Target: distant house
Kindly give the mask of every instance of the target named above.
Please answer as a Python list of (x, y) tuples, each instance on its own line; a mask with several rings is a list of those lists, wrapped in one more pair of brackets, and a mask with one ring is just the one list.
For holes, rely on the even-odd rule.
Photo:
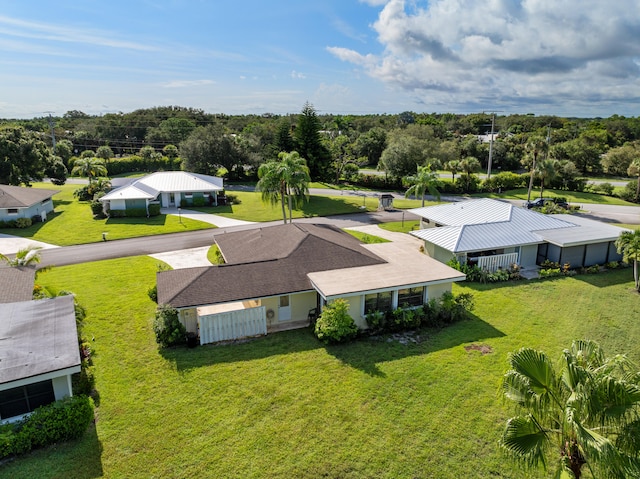
[(389, 243), (365, 245), (349, 234), (329, 225), (295, 223), (216, 235), (215, 240), (226, 262), (225, 265), (164, 271), (157, 274), (158, 304), (168, 304), (179, 310), (181, 320), (188, 330), (199, 334), (201, 344), (264, 334), (306, 325), (329, 302), (339, 297), (349, 301), (351, 315), (360, 329), (367, 328), (365, 317), (368, 312), (392, 310), (403, 304), (417, 306), (450, 290), (453, 282), (464, 280), (464, 275), (404, 245)]
[[(72, 395), (71, 375), (80, 371), (80, 359), (77, 335), (73, 296), (62, 296), (57, 298), (4, 303), (0, 304), (0, 417), (0, 421), (17, 420), (38, 407)], [(5, 275), (10, 268), (1, 268), (0, 277)], [(33, 288), (33, 283), (30, 284), (29, 293)]]
[(162, 207), (180, 207), (196, 205), (200, 203), (204, 205), (218, 204), (217, 196), (224, 190), (222, 178), (206, 175), (181, 171), (166, 171), (153, 173), (143, 177), (131, 180), (127, 183), (111, 191), (104, 196), (100, 198), (105, 211), (114, 210), (141, 209), (148, 209), (149, 204), (158, 204)]
[(425, 250), (429, 256), (445, 263), (455, 257), (461, 263), (472, 263), (490, 271), (500, 268), (506, 268), (515, 263), (524, 268), (533, 268), (546, 260), (557, 262), (561, 264), (568, 263), (575, 268), (621, 260), (621, 255), (617, 253), (614, 243), (624, 229), (575, 215), (564, 214), (546, 215), (528, 209), (516, 207), (509, 203), (491, 199), (476, 199), (409, 210), (421, 218), (421, 230), (410, 232), (425, 242)]
[(47, 214), (54, 210), (52, 197), (60, 191), (54, 190), (36, 188), (5, 185), (0, 185), (0, 221), (7, 221), (14, 220), (18, 218), (32, 218), (37, 215), (42, 220), (46, 220)]

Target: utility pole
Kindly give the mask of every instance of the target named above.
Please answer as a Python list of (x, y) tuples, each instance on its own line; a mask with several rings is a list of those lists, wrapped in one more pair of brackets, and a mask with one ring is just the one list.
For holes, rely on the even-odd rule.
[(492, 163), (493, 147), (494, 136), (495, 122), (495, 113), (500, 111), (494, 111), (490, 113), (492, 114), (491, 130), (490, 138), (489, 153), (488, 165), (487, 174), (487, 178), (488, 180), (491, 176)]
[(48, 118), (48, 122), (50, 127), (52, 139), (52, 146), (53, 154), (55, 157), (56, 151), (56, 143), (54, 125), (53, 119), (51, 115), (52, 112), (44, 112), (49, 114)]

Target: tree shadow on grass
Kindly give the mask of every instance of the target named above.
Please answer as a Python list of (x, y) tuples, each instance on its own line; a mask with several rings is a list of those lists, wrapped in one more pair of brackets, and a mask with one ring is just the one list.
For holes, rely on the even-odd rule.
[(421, 339), (416, 343), (409, 342), (404, 344), (390, 336), (372, 337), (348, 344), (326, 346), (327, 352), (346, 364), (370, 375), (384, 377), (384, 373), (379, 369), (378, 364), (417, 355), (427, 355), (433, 352), (448, 349), (466, 343), (505, 336), (505, 334), (471, 313), (470, 319), (459, 322), (444, 328), (436, 329), (430, 328), (420, 329), (415, 337)]
[(300, 329), (275, 333), (261, 337), (235, 341), (222, 344), (212, 344), (200, 346), (190, 349), (185, 346), (160, 350), (160, 354), (167, 360), (175, 363), (177, 370), (183, 372), (202, 367), (217, 364), (251, 361), (277, 355), (283, 355), (322, 348), (323, 346), (315, 337), (308, 328)]

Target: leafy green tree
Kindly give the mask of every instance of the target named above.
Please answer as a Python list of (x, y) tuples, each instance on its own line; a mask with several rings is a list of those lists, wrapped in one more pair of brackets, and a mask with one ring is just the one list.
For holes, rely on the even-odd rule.
[(107, 162), (114, 157), (114, 153), (110, 147), (105, 145), (99, 147), (96, 151), (95, 156)]
[(640, 373), (623, 354), (607, 359), (597, 343), (588, 341), (573, 341), (571, 349), (563, 351), (560, 371), (545, 353), (529, 348), (523, 348), (509, 356), (510, 367), (503, 377), (501, 389), (505, 399), (515, 403), (518, 415), (508, 420), (500, 441), (501, 447), (515, 459), (530, 467), (550, 465), (555, 472), (554, 477), (580, 479), (585, 466), (597, 477), (617, 478), (638, 477), (640, 473)]
[(640, 277), (638, 265), (640, 261), (640, 229), (630, 232), (627, 231), (622, 233), (615, 243), (618, 253), (622, 254), (625, 262), (633, 261), (633, 267), (635, 287), (638, 292), (640, 292)]
[(39, 181), (43, 179), (50, 156), (46, 145), (33, 134), (26, 131), (21, 127), (11, 126), (0, 127), (0, 183), (18, 186), (22, 184), (29, 186), (32, 180)]
[(89, 180), (90, 185), (94, 177), (107, 176), (107, 170), (103, 160), (95, 157), (82, 157), (75, 160), (71, 173), (72, 176), (80, 175), (78, 176), (86, 176)]
[(80, 157), (81, 158), (85, 159), (88, 158), (95, 158), (96, 156), (95, 152), (91, 150), (85, 150), (81, 152)]
[(335, 173), (335, 184), (339, 183), (340, 179), (348, 168), (349, 165), (355, 165), (357, 169), (366, 162), (366, 157), (356, 158), (354, 151), (354, 145), (350, 138), (346, 135), (339, 135), (335, 137), (327, 140), (328, 147), (332, 157), (331, 166)]
[(184, 169), (193, 172), (211, 175), (215, 175), (220, 167), (224, 167), (232, 174), (244, 165), (246, 159), (237, 145), (233, 136), (225, 134), (223, 126), (217, 123), (196, 128), (185, 141), (181, 142), (179, 147)]
[(295, 151), (290, 153), (280, 152), (278, 161), (273, 161), (262, 164), (258, 170), (259, 181), (256, 185), (256, 189), (261, 192), (262, 200), (273, 204), (281, 202), (284, 224), (288, 223), (284, 204), (288, 204), (289, 222), (291, 222), (293, 205), (299, 206), (308, 196), (308, 184), (310, 180), (309, 170), (306, 164), (306, 160)]
[(602, 157), (601, 162), (604, 172), (612, 175), (623, 176), (627, 174), (627, 170), (631, 164), (636, 158), (640, 158), (640, 143), (636, 142), (632, 143), (627, 143), (620, 147), (614, 148), (610, 150)]
[(387, 133), (385, 129), (380, 127), (373, 127), (368, 131), (360, 135), (357, 139), (354, 146), (357, 156), (362, 157), (367, 157), (367, 165), (378, 165), (383, 152), (387, 145)]
[(60, 157), (65, 165), (68, 167), (70, 158), (73, 156), (73, 143), (69, 140), (63, 139), (56, 142), (56, 149), (55, 154)]
[(279, 121), (274, 143), (273, 145), (274, 149), (277, 153), (282, 152), (290, 152), (295, 150), (295, 143), (294, 139), (291, 134), (291, 123), (289, 118), (285, 117)]
[(385, 171), (387, 175), (396, 178), (401, 178), (411, 174), (425, 161), (423, 142), (415, 137), (406, 135), (394, 135), (383, 152), (377, 168)]
[(196, 127), (197, 126), (195, 121), (191, 119), (178, 117), (172, 117), (160, 122), (160, 124), (156, 127), (149, 128), (146, 135), (146, 141), (150, 143), (159, 145), (178, 144), (187, 139)]
[(61, 158), (59, 157), (49, 157), (47, 163), (45, 170), (45, 175), (50, 179), (53, 184), (57, 185), (61, 185), (65, 184), (68, 175), (68, 171)]
[(435, 197), (438, 202), (440, 199), (440, 193), (438, 189), (440, 182), (437, 172), (432, 172), (429, 166), (417, 167), (417, 174), (409, 177), (405, 177), (404, 182), (406, 186), (409, 186), (405, 193), (405, 197), (414, 196), (422, 198), (422, 207), (424, 207), (425, 201), (425, 193), (428, 191), (431, 196)]
[(294, 134), (296, 150), (301, 156), (306, 159), (311, 178), (315, 180), (322, 179), (326, 179), (330, 165), (331, 159), (330, 153), (323, 143), (320, 136), (321, 124), (314, 108), (309, 102), (306, 102), (298, 119)]
[(179, 151), (177, 147), (173, 144), (169, 144), (164, 147), (162, 151), (164, 155), (172, 160), (176, 159), (179, 155)]

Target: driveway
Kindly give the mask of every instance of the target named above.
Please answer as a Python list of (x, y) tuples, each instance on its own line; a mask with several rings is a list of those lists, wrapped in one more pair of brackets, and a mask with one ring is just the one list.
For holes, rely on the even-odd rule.
[(193, 219), (214, 225), (220, 228), (229, 227), (249, 225), (254, 224), (254, 222), (239, 220), (218, 215), (211, 214), (193, 210), (172, 208), (162, 208), (161, 213), (166, 214), (170, 214), (184, 218)]
[(27, 248), (30, 246), (39, 247), (43, 249), (59, 248), (59, 246), (15, 236), (3, 234), (0, 234), (0, 253), (7, 255), (11, 255), (17, 253), (19, 250)]

